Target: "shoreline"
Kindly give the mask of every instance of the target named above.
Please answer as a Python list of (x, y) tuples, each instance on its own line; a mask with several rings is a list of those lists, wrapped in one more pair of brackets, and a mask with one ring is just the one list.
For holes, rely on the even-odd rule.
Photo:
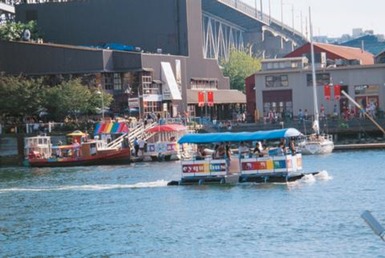
[[(385, 142), (374, 142), (372, 143), (355, 143), (335, 144), (335, 146), (333, 152), (346, 151), (355, 151), (364, 150), (381, 149), (385, 149)], [(0, 156), (0, 167), (19, 166), (23, 166), (23, 163), (22, 159), (23, 158), (18, 155), (12, 155), (8, 156)]]

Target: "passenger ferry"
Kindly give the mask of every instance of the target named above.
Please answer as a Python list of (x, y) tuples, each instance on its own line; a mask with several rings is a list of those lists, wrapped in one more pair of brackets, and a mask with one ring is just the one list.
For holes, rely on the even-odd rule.
[(119, 122), (108, 122), (106, 123), (100, 123), (96, 125), (94, 139), (90, 139), (86, 133), (77, 130), (66, 135), (67, 139), (67, 143), (59, 143), (53, 144), (51, 136), (41, 135), (24, 138), (24, 165), (34, 167), (59, 167), (78, 166), (101, 165), (128, 164), (131, 160), (131, 151), (128, 139), (128, 128), (125, 123)]
[(178, 143), (181, 144), (184, 152), (181, 162), (181, 179), (178, 181), (171, 181), (168, 185), (219, 184), (234, 184), (250, 182), (259, 183), (283, 183), (297, 180), (308, 174), (316, 175), (320, 172), (303, 172), (302, 161), (302, 154), (295, 151), (296, 150), (289, 151), (284, 146), (262, 150), (261, 153), (254, 153), (250, 151), (247, 153), (236, 152), (226, 154), (222, 157), (218, 157), (214, 155), (207, 155), (202, 158), (196, 154), (199, 145), (216, 144), (239, 144), (249, 142), (256, 142), (288, 139), (302, 135), (297, 129), (291, 128), (286, 129), (282, 129), (252, 132), (239, 132), (234, 133), (230, 132), (218, 133), (194, 134), (187, 134), (181, 137)]

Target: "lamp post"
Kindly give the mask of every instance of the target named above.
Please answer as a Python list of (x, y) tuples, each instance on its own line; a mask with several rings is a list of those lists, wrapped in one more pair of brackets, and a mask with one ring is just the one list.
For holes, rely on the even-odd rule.
[(102, 93), (99, 89), (97, 90), (99, 91), (95, 92), (101, 96), (102, 106), (102, 111), (101, 109), (102, 113), (102, 117), (104, 121), (104, 104), (103, 91)]

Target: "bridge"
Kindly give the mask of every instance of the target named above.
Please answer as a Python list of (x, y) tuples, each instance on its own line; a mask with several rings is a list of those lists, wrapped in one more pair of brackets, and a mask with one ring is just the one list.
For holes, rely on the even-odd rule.
[[(281, 57), (307, 42), (307, 40), (301, 33), (277, 20), (267, 14), (256, 8), (245, 3), (241, 0), (202, 0), (202, 6), (203, 32), (204, 38), (203, 49), (204, 57), (219, 60), (223, 59), (227, 60), (231, 49), (235, 48), (239, 50), (247, 50), (255, 56), (266, 58), (270, 58)], [(13, 20), (15, 13), (15, 9), (14, 5), (19, 3), (34, 4), (52, 2), (60, 2), (77, 1), (75, 0), (0, 0), (0, 13), (1, 21)]]
[(253, 55), (265, 58), (270, 58), (281, 57), (307, 42), (307, 39), (299, 32), (257, 9), (245, 3), (241, 0), (202, 0), (202, 9), (204, 36), (203, 52), (206, 58), (214, 58), (218, 60), (223, 58), (227, 60), (231, 48), (250, 51)]

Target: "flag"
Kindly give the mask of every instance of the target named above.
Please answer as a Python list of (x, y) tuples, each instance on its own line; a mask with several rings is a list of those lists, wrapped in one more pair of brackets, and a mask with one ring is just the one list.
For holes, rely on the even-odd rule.
[(198, 94), (198, 105), (199, 107), (203, 107), (204, 106), (205, 98), (204, 93), (203, 91), (199, 91)]
[(208, 91), (207, 94), (208, 106), (214, 106), (214, 96), (213, 91)]
[(330, 91), (330, 85), (326, 84), (328, 85), (324, 85), (324, 96), (327, 101), (331, 100), (330, 99), (331, 92)]
[(335, 100), (339, 100), (341, 97), (341, 86), (339, 85), (335, 85), (334, 88), (334, 96)]

